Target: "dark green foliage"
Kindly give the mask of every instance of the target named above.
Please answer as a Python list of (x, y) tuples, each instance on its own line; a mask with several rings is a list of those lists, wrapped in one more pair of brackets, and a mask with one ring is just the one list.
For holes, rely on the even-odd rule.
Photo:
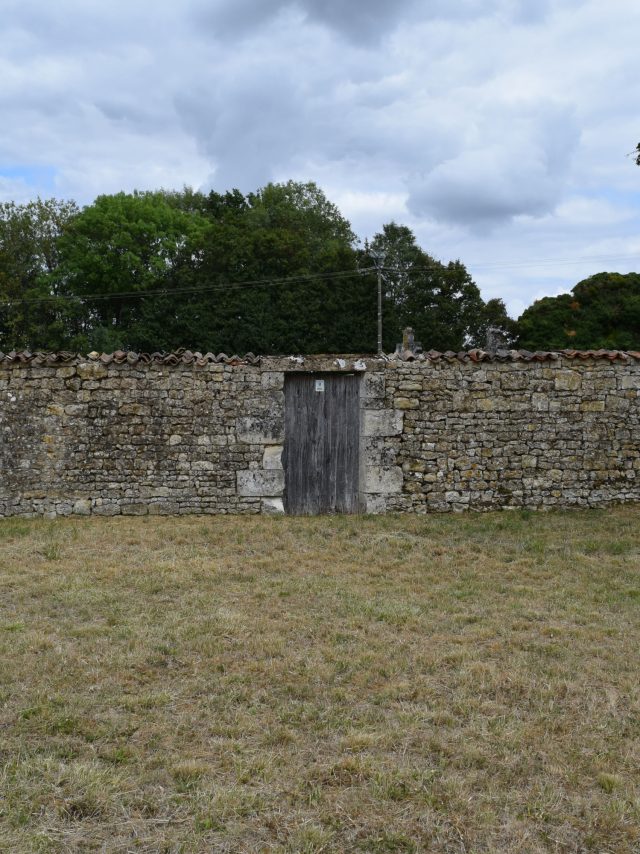
[[(239, 194), (209, 195), (209, 201), (215, 219), (209, 242), (205, 245), (203, 267), (205, 280), (219, 287), (207, 304), (200, 300), (199, 311), (205, 310), (208, 340), (215, 340), (215, 349), (262, 352), (334, 352), (356, 349), (372, 350), (375, 346), (375, 291), (358, 273), (355, 237), (348, 223), (315, 185), (289, 182), (281, 185), (269, 185), (241, 202)], [(275, 284), (263, 280), (283, 280)], [(299, 281), (283, 281), (297, 277)]]
[[(51, 200), (0, 208), (0, 348), (61, 349), (111, 351), (118, 348), (151, 351), (187, 347), (194, 350), (234, 353), (333, 352), (376, 352), (377, 281), (368, 252), (360, 250), (350, 224), (315, 184), (292, 182), (272, 184), (246, 196), (238, 191), (205, 194), (191, 190), (124, 193), (101, 196), (81, 211), (73, 204)], [(413, 326), (424, 347), (445, 350), (485, 344), (488, 326), (508, 330), (510, 322), (500, 299), (485, 304), (464, 266), (458, 261), (444, 265), (422, 250), (409, 228), (391, 223), (373, 240), (372, 249), (385, 252), (384, 346), (393, 351), (405, 325)]]
[(568, 349), (640, 349), (640, 274), (599, 273), (578, 283), (570, 293), (538, 300), (524, 312), (518, 321), (520, 347), (531, 350)]
[(422, 250), (417, 244), (414, 234), (408, 227), (390, 223), (371, 242), (370, 254), (382, 260), (386, 290), (385, 299), (384, 346), (386, 350), (393, 349), (402, 339), (402, 329), (410, 325), (425, 350), (458, 351), (474, 346), (485, 347), (489, 327), (498, 327), (506, 344), (513, 338), (513, 322), (508, 318), (504, 304), (501, 300), (494, 299), (485, 304), (478, 289), (460, 260), (443, 264)]
[(59, 349), (64, 339), (63, 316), (54, 310), (52, 302), (33, 302), (39, 298), (50, 296), (53, 292), (50, 288), (50, 278), (59, 265), (59, 241), (69, 223), (78, 213), (76, 203), (52, 199), (44, 200), (39, 199), (20, 206), (12, 202), (0, 203), (0, 345), (6, 349), (34, 346), (34, 341), (43, 342), (39, 345), (51, 349)]
[[(100, 196), (73, 219), (59, 241), (60, 262), (52, 278), (58, 293), (87, 299), (77, 323), (69, 330), (75, 349), (113, 349), (119, 347), (133, 347), (137, 349), (160, 349), (171, 344), (171, 329), (175, 321), (175, 299), (171, 297), (172, 290), (195, 286), (202, 261), (202, 247), (210, 226), (208, 220), (197, 211), (184, 211), (176, 202), (175, 194), (156, 192)], [(144, 293), (155, 294), (144, 298)]]

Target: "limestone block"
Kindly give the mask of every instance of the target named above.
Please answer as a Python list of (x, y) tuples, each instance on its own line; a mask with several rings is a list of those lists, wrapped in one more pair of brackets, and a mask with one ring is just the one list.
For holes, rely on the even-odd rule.
[(236, 420), (236, 429), (238, 442), (250, 444), (280, 445), (284, 439), (284, 426), (281, 413), (276, 414), (268, 413), (258, 416), (241, 417)]
[(519, 390), (524, 389), (528, 386), (530, 379), (528, 375), (523, 371), (513, 371), (502, 374), (500, 378), (500, 387), (506, 390)]
[(419, 401), (417, 398), (397, 397), (394, 400), (394, 405), (396, 409), (402, 410), (417, 409), (419, 406)]
[(122, 503), (121, 508), (121, 513), (124, 515), (134, 515), (138, 516), (147, 515), (149, 511), (149, 507), (147, 503), (141, 502), (134, 502), (130, 503)]
[(363, 436), (367, 437), (380, 437), (401, 435), (403, 428), (404, 413), (391, 409), (385, 409), (381, 410), (364, 410)]
[(119, 406), (118, 414), (125, 416), (127, 415), (142, 416), (148, 417), (150, 414), (150, 410), (148, 406), (145, 406), (138, 403), (124, 403)]
[[(531, 397), (532, 409), (539, 411), (548, 411), (550, 407), (550, 403), (549, 399), (547, 395), (542, 393), (534, 393)], [(551, 404), (558, 404), (559, 408), (559, 401), (551, 401)]]
[(177, 502), (155, 501), (149, 504), (149, 515), (175, 515), (179, 513), (179, 506)]
[(280, 515), (285, 513), (282, 498), (263, 498), (261, 504), (261, 510), (263, 514), (270, 515)]
[(575, 391), (581, 388), (582, 382), (582, 377), (577, 371), (567, 370), (557, 374), (555, 378), (555, 390)]
[(636, 389), (640, 388), (640, 371), (633, 374), (622, 376), (621, 381), (621, 389)]
[(91, 511), (91, 501), (88, 499), (79, 499), (74, 502), (72, 512), (77, 515), (90, 515)]
[(388, 494), (398, 493), (402, 491), (403, 481), (403, 474), (402, 469), (398, 466), (367, 466), (366, 470), (365, 489), (365, 493)]
[(584, 412), (604, 412), (605, 408), (605, 404), (604, 400), (592, 400), (590, 401), (585, 401), (581, 404), (580, 409)]
[(282, 389), (284, 386), (284, 372), (268, 371), (264, 371), (261, 375), (261, 386), (265, 389)]
[(245, 497), (273, 497), (281, 494), (284, 487), (284, 471), (272, 469), (273, 470), (245, 470), (237, 472), (237, 490), (239, 495)]
[(194, 473), (199, 472), (214, 471), (216, 467), (212, 461), (206, 460), (191, 460), (191, 469)]
[(121, 511), (120, 506), (116, 501), (103, 502), (101, 499), (98, 499), (93, 509), (94, 514), (99, 515), (110, 516), (119, 515)]
[(468, 377), (468, 382), (479, 383), (485, 383), (487, 380), (487, 374), (486, 370), (476, 368)]
[(387, 509), (387, 505), (385, 496), (381, 494), (369, 494), (365, 496), (365, 504), (364, 511), (368, 514), (381, 514), (385, 513)]
[(264, 451), (262, 464), (264, 469), (270, 470), (271, 469), (282, 469), (282, 458), (283, 445), (273, 445), (271, 446), (267, 446)]
[(385, 374), (382, 372), (373, 372), (364, 376), (363, 381), (363, 395), (365, 399), (372, 399), (384, 397), (385, 389)]
[(82, 362), (77, 365), (76, 370), (78, 376), (83, 379), (88, 380), (93, 380), (106, 377), (108, 373), (107, 369), (102, 363), (88, 362)]

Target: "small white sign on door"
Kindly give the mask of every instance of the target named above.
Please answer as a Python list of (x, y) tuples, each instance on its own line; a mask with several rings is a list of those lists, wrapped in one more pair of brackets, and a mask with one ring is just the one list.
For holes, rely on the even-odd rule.
[(322, 379), (316, 379), (315, 382), (315, 391), (318, 392), (324, 392), (325, 390), (325, 381)]

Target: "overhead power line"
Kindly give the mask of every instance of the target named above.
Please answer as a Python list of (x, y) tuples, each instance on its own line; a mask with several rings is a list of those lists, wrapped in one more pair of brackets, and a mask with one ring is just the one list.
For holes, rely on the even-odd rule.
[(221, 283), (210, 285), (195, 286), (188, 288), (164, 288), (153, 290), (121, 291), (106, 293), (82, 294), (55, 294), (38, 297), (28, 297), (7, 301), (0, 301), (0, 306), (9, 306), (17, 304), (45, 303), (63, 301), (91, 301), (110, 300), (124, 298), (144, 298), (220, 291), (221, 292), (238, 291), (250, 286), (268, 286), (290, 284), (302, 284), (308, 281), (313, 281), (325, 279), (343, 279), (356, 277), (368, 272), (373, 272), (375, 267), (354, 270), (302, 275), (269, 279), (262, 279)]
[(10, 307), (14, 305), (66, 302), (89, 302), (118, 299), (135, 299), (217, 292), (229, 292), (240, 291), (251, 286), (273, 286), (325, 280), (342, 280), (357, 277), (367, 273), (414, 273), (436, 271), (442, 275), (457, 273), (459, 263), (469, 272), (470, 268), (479, 269), (512, 269), (547, 265), (596, 263), (603, 261), (621, 262), (628, 260), (640, 260), (636, 254), (626, 256), (592, 256), (578, 259), (574, 258), (556, 259), (551, 258), (507, 263), (490, 263), (436, 262), (432, 264), (403, 268), (379, 265), (352, 270), (347, 270), (323, 273), (314, 273), (283, 277), (226, 282), (182, 288), (162, 288), (155, 290), (143, 290), (85, 294), (54, 294), (0, 301), (0, 307)]

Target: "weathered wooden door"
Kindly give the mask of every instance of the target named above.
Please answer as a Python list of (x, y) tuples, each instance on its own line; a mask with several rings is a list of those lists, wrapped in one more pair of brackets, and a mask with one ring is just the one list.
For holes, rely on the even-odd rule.
[(283, 461), (285, 479), (284, 506), (288, 514), (358, 513), (359, 453), (359, 375), (333, 373), (292, 373), (285, 377), (285, 437)]

